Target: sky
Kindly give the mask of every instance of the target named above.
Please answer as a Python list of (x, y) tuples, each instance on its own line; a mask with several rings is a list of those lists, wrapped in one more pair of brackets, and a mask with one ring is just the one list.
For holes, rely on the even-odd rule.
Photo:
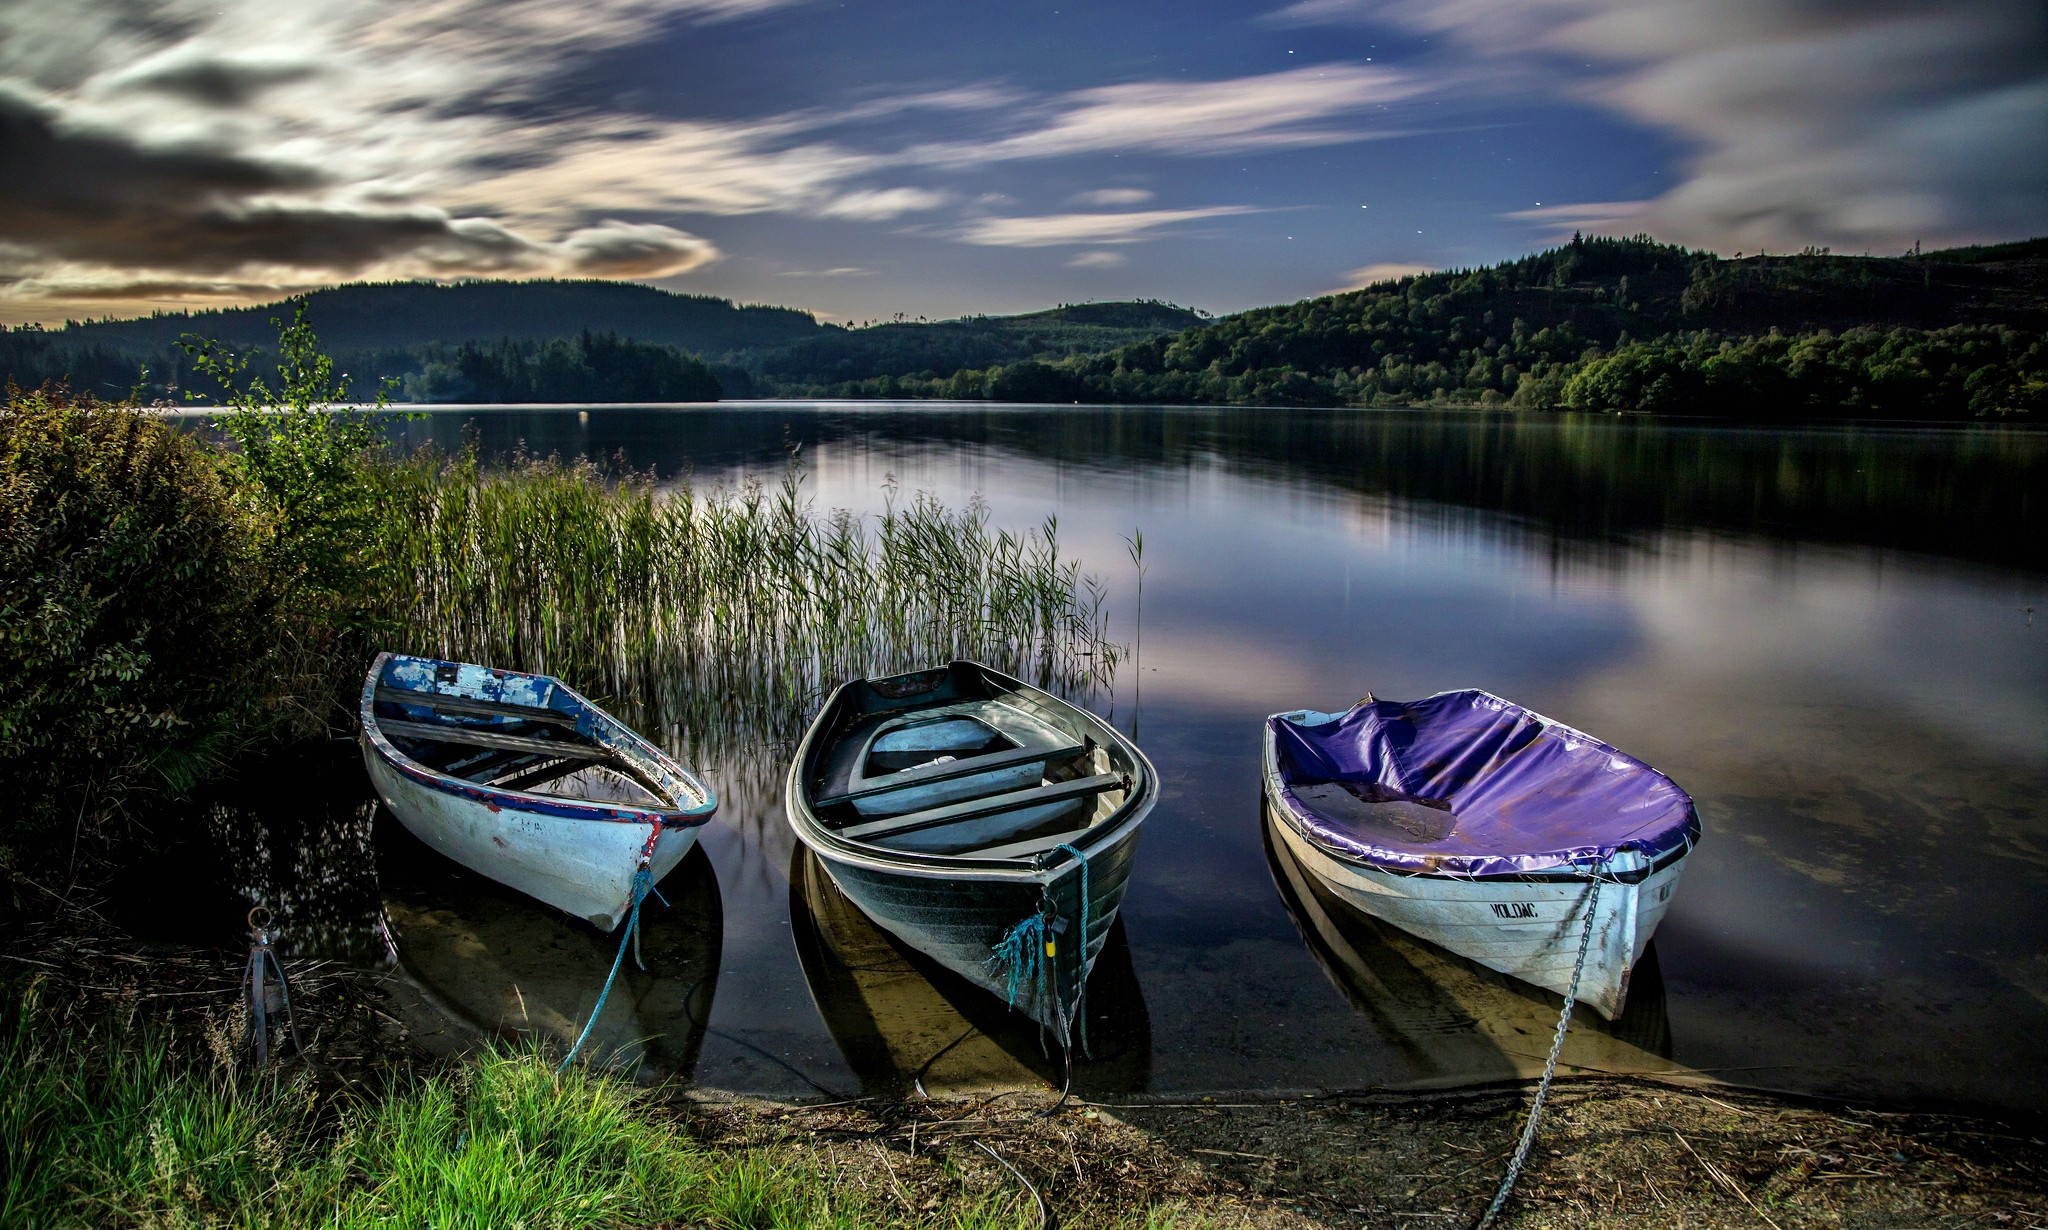
[(811, 311), (836, 323), (1011, 313), (1076, 302), (1152, 297), (1221, 314), (1328, 293), (1413, 271), (1492, 264), (1586, 233), (1637, 234), (1728, 253), (1820, 248), (1877, 254), (2048, 234), (2048, 5), (2035, 0), (998, 0), (6, 0), (0, 7), (0, 324), (261, 302), (340, 281), (598, 276)]

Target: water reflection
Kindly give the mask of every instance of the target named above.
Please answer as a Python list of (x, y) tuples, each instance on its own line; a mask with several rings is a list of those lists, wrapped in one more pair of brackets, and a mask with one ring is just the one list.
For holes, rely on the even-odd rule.
[[(1887, 424), (1756, 426), (1592, 415), (1470, 410), (1365, 411), (1247, 408), (1009, 407), (972, 403), (886, 403), (857, 407), (810, 403), (736, 403), (711, 407), (604, 407), (583, 415), (533, 408), (437, 409), (390, 428), (396, 442), (458, 448), (471, 428), (488, 456), (515, 450), (606, 458), (617, 454), (667, 475), (715, 472), (804, 449), (849, 445), (877, 453), (931, 449), (979, 457), (993, 469), (999, 457), (1180, 476), (1219, 470), (1244, 478), (1285, 481), (1373, 497), (1405, 518), (1430, 522), (1473, 509), (1509, 516), (1489, 528), (1581, 558), (1610, 558), (1651, 535), (1674, 529), (1705, 529), (1789, 540), (1841, 542), (2035, 568), (2048, 567), (2048, 508), (2030, 496), (2048, 473), (2048, 432), (1999, 424), (1949, 428)], [(1992, 532), (1955, 534), (1957, 525), (1988, 527)]]
[[(410, 981), (445, 1017), (464, 1023), (477, 1039), (545, 1040), (557, 1048), (571, 1046), (589, 1019), (620, 940), (436, 855), (385, 813), (379, 816), (378, 865), (383, 888), (383, 908), (397, 962)], [(644, 1078), (693, 1076), (712, 1010), (721, 961), (724, 907), (713, 866), (701, 847), (695, 847), (661, 883), (643, 911), (638, 946), (642, 969), (629, 954), (584, 1047), (593, 1062), (633, 1071)]]
[[(1291, 855), (1273, 829), (1278, 820), (1267, 811), (1262, 823), (1268, 867), (1281, 899), (1318, 964), (1356, 1009), (1378, 1045), (1397, 1052), (1408, 1070), (1407, 1084), (1455, 1083), (1540, 1076), (1551, 1045), (1562, 999), (1429, 944), (1345, 904)], [(1663, 980), (1654, 941), (1633, 972), (1626, 1011), (1611, 1022), (1589, 1012), (1575, 1013), (1557, 1065), (1561, 1073), (1669, 1073), (1683, 1070), (1671, 1061), (1673, 1043)]]
[[(876, 926), (835, 886), (813, 853), (799, 845), (789, 867), (791, 933), (814, 1002), (841, 1053), (868, 1094), (903, 1095), (920, 1085), (931, 1092), (1060, 1086), (1064, 1076), (1056, 1041), (1047, 1047), (1034, 1023), (984, 991), (896, 941)], [(1089, 1056), (1075, 1063), (1074, 1090), (1083, 1096), (1136, 1093), (1150, 1088), (1152, 1050), (1149, 1016), (1132, 967), (1129, 945), (1118, 922), (1100, 952), (1088, 988), (1086, 1022)]]

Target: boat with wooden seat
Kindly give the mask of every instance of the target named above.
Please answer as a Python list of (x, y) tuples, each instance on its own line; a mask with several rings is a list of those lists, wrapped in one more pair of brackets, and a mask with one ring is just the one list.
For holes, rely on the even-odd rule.
[(881, 928), (954, 972), (1001, 997), (1064, 1039), (1077, 1018), (1085, 981), (1121, 906), (1140, 827), (1157, 798), (1157, 774), (1140, 750), (1099, 716), (976, 662), (956, 661), (943, 668), (845, 684), (831, 695), (798, 747), (788, 780), (787, 809), (792, 828), (844, 894)]
[(367, 673), (359, 709), (363, 755), (372, 783), (392, 814), (427, 845), (465, 866), (610, 932), (630, 913), (635, 875), (645, 865), (656, 883), (682, 860), (717, 806), (712, 790), (655, 746), (554, 677), (383, 652)]

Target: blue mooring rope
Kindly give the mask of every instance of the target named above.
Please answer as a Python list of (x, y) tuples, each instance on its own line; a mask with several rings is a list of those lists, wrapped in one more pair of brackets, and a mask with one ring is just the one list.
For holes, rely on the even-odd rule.
[(644, 971), (645, 967), (641, 960), (638, 942), (638, 922), (642, 902), (653, 889), (650, 864), (643, 861), (633, 878), (631, 905), (625, 933), (622, 937), (619, 949), (600, 995), (584, 1028), (557, 1069), (558, 1076), (574, 1060), (602, 1012), (611, 989), (622, 965), (629, 944), (633, 947), (636, 965)]
[(1071, 853), (1079, 865), (1079, 951), (1077, 961), (1077, 987), (1074, 1016), (1079, 1026), (1078, 1033), (1083, 1053), (1088, 1054), (1091, 1049), (1088, 1042), (1085, 1009), (1089, 930), (1089, 865), (1086, 856), (1072, 844), (1062, 843), (1055, 848)]
[[(1006, 1002), (1015, 1008), (1019, 988), (1035, 989), (1042, 1005), (1050, 1003), (1062, 1034), (1061, 1045), (1067, 1047), (1069, 1026), (1060, 1003), (1057, 970), (1048, 960), (1056, 951), (1056, 942), (1048, 931), (1049, 903), (1012, 927), (995, 946), (985, 964), (1006, 973)], [(1084, 1007), (1089, 915), (1089, 869), (1086, 856), (1074, 846), (1064, 843), (1054, 848), (1072, 853), (1080, 869), (1078, 916), (1079, 959), (1077, 965), (1077, 990), (1074, 1019), (1080, 1023), (1079, 1036), (1084, 1053), (1088, 1050)]]
[(1014, 1008), (1020, 986), (1041, 989), (1045, 971), (1044, 950), (1046, 942), (1046, 915), (1042, 912), (1034, 912), (1017, 924), (996, 944), (986, 964), (1007, 973), (1007, 1003)]

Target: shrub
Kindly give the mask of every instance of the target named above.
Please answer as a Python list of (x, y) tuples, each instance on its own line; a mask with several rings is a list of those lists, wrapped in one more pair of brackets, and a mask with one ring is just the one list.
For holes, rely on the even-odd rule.
[(0, 839), (13, 845), (75, 817), (82, 837), (105, 836), (101, 822), (128, 811), (140, 796), (186, 789), (219, 765), (248, 730), (256, 660), (258, 561), (246, 518), (208, 447), (144, 410), (46, 388), (30, 394), (11, 389), (0, 422), (0, 776), (12, 793)]

